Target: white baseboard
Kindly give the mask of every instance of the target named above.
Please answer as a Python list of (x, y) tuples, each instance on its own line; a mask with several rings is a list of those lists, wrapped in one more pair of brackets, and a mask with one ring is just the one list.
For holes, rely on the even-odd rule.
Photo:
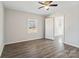
[(0, 46), (0, 56), (1, 56), (3, 51), (4, 45)]
[(39, 39), (43, 39), (40, 37), (38, 38), (33, 38), (25, 40), (15, 41), (10, 42), (6, 43), (5, 44), (5, 45), (17, 43), (21, 42), (28, 41)]
[(79, 48), (79, 45), (74, 44), (67, 42), (65, 42), (63, 43), (69, 45)]

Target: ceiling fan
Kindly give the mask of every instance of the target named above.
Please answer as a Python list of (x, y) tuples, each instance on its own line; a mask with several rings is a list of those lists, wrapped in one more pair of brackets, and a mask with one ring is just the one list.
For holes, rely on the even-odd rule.
[(41, 1), (43, 2), (39, 2), (39, 4), (43, 5), (37, 9), (46, 8), (44, 9), (49, 10), (49, 6), (50, 7), (56, 6), (55, 7), (59, 5), (57, 4), (52, 3), (54, 4), (51, 3), (54, 1)]

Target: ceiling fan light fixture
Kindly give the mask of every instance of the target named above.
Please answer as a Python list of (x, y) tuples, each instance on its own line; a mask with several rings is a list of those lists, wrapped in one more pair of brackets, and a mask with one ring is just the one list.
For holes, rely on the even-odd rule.
[(50, 7), (48, 6), (43, 7), (46, 9), (47, 9)]

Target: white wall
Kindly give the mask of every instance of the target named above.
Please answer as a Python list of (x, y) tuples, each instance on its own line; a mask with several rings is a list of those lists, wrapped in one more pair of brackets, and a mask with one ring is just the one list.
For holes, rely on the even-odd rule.
[(78, 47), (79, 47), (79, 5), (77, 6), (78, 5), (74, 6), (73, 5), (70, 9), (69, 7), (69, 10), (66, 14), (65, 19), (66, 23), (65, 21), (65, 29), (66, 27), (65, 32), (65, 43)]
[[(64, 40), (66, 44), (72, 45), (78, 47), (79, 47), (79, 2), (63, 2), (60, 4), (59, 5), (56, 9), (55, 7), (55, 11), (54, 15), (56, 16), (57, 15), (61, 15), (65, 16), (65, 40)], [(62, 6), (62, 4), (63, 4), (63, 5)]]
[[(17, 42), (26, 41), (30, 40), (43, 38), (44, 37), (43, 33), (44, 35), (44, 16), (39, 15), (31, 13), (19, 11), (14, 10), (10, 9), (5, 9), (5, 20), (6, 18), (5, 23), (5, 28), (6, 26), (5, 31), (5, 35), (6, 41), (5, 39), (5, 44), (16, 43)], [(27, 32), (27, 24), (26, 26), (27, 22), (26, 24), (28, 18), (29, 19), (33, 19), (31, 18), (39, 20), (38, 21), (38, 32), (37, 33), (33, 33), (29, 34)]]
[(4, 29), (4, 24), (3, 26), (4, 22), (4, 21), (3, 17), (4, 19), (3, 13), (4, 15), (3, 10), (3, 6), (1, 1), (0, 4), (0, 57), (4, 46), (3, 40), (4, 42), (3, 38), (4, 40), (4, 31), (3, 33)]

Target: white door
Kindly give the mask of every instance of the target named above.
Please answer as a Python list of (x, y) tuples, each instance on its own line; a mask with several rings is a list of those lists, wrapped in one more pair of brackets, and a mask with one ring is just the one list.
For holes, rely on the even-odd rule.
[(63, 37), (64, 35), (64, 16), (58, 16), (54, 18), (54, 36), (55, 38), (59, 37)]
[(54, 35), (53, 30), (53, 18), (48, 18), (46, 19), (45, 20), (45, 38), (49, 39), (53, 39), (53, 33)]

